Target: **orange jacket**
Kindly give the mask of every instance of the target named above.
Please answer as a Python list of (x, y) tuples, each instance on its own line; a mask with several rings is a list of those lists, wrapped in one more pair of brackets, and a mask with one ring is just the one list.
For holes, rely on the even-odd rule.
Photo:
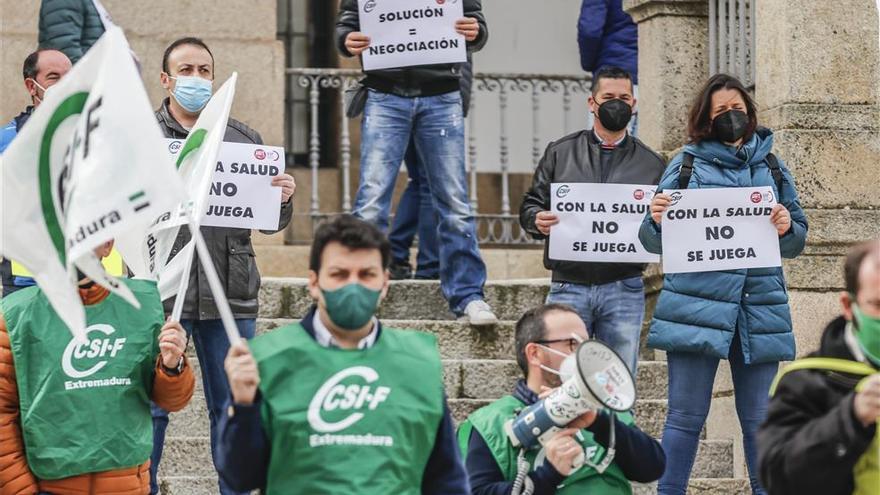
[[(30, 495), (47, 492), (57, 495), (145, 495), (149, 493), (149, 460), (142, 465), (124, 469), (81, 475), (59, 480), (37, 480), (28, 467), (19, 419), (20, 410), (16, 378), (11, 348), (5, 320), (0, 315), (0, 495)], [(161, 362), (157, 359), (152, 396), (152, 400), (163, 409), (174, 412), (183, 409), (192, 397), (195, 381), (191, 367), (185, 364), (183, 372), (176, 376), (167, 375), (161, 368)], [(95, 285), (88, 289), (79, 289), (85, 305), (97, 304), (108, 296), (109, 292), (102, 287)]]

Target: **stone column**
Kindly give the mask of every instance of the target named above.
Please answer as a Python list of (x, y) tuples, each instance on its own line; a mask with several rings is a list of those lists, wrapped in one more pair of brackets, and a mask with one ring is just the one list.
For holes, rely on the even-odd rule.
[(835, 295), (843, 287), (842, 258), (852, 243), (880, 235), (880, 180), (877, 170), (880, 141), (878, 137), (880, 78), (878, 54), (878, 16), (874, 0), (843, 0), (834, 3), (793, 0), (761, 0), (757, 3), (756, 96), (760, 109), (759, 122), (775, 131), (774, 152), (785, 161), (794, 175), (802, 204), (806, 209), (810, 227), (807, 248), (802, 256), (786, 265), (799, 356), (817, 348), (822, 329), (830, 317), (839, 313)]
[(708, 76), (708, 4), (706, 0), (624, 0), (624, 7), (638, 25), (639, 35), (639, 137), (658, 152), (672, 152), (685, 142), (686, 118), (691, 99)]

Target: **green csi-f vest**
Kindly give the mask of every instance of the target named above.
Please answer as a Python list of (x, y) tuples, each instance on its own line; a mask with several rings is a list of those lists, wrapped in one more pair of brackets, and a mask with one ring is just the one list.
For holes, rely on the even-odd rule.
[[(459, 426), (458, 437), (462, 457), (466, 458), (471, 431), (475, 429), (486, 442), (506, 480), (513, 481), (517, 473), (517, 458), (520, 450), (513, 447), (505, 431), (504, 424), (515, 417), (517, 412), (526, 406), (514, 396), (506, 396), (474, 412)], [(559, 495), (589, 494), (594, 495), (632, 495), (631, 485), (617, 465), (613, 461), (605, 472), (600, 474), (592, 467), (585, 465), (567, 477), (557, 489)], [(593, 433), (583, 429), (576, 437), (584, 448), (587, 458), (597, 465), (605, 456), (605, 448), (594, 440)], [(547, 462), (543, 448), (526, 450), (525, 458), (531, 464), (531, 472)], [(635, 422), (630, 413), (616, 415), (617, 420), (629, 425)]]
[(152, 451), (152, 430), (150, 400), (155, 362), (158, 351), (157, 339), (165, 317), (155, 282), (125, 279), (125, 283), (141, 303), (139, 310), (112, 293), (100, 303), (85, 307), (88, 344), (77, 344), (69, 330), (52, 308), (43, 292), (36, 287), (20, 290), (3, 299), (2, 306), (11, 343), (20, 403), (20, 419), (29, 469), (40, 479), (50, 480), (135, 466), (145, 463)]
[(435, 337), (426, 334), (384, 328), (374, 346), (363, 351), (321, 347), (299, 324), (287, 326), (254, 339), (250, 345), (259, 367), (263, 426), (271, 444), (267, 494), (420, 494), (422, 478), (443, 414), (443, 387), (441, 363)]
[[(800, 359), (793, 362), (780, 371), (771, 386), (770, 392), (771, 398), (775, 393), (778, 383), (786, 373), (799, 370), (823, 370), (862, 376), (868, 376), (878, 373), (878, 370), (865, 363), (835, 358), (812, 357)], [(878, 431), (869, 447), (856, 464), (853, 471), (855, 489), (852, 495), (876, 495), (880, 486), (880, 433)], [(856, 387), (855, 391), (861, 391), (862, 381)]]

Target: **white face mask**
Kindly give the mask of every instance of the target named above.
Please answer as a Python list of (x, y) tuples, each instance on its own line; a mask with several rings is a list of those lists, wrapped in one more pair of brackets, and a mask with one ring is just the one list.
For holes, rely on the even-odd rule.
[(39, 89), (43, 91), (43, 99), (38, 96), (34, 95), (34, 96), (38, 101), (39, 99), (38, 103), (42, 103), (52, 86), (45, 88), (36, 81), (35, 79), (31, 78), (33, 82)]
[[(564, 358), (558, 370), (555, 370), (542, 364), (539, 366), (543, 370), (558, 375), (563, 383), (566, 381), (577, 373), (577, 366), (573, 353), (565, 353), (542, 344), (536, 344), (549, 352)], [(583, 338), (573, 333), (570, 335), (579, 342), (583, 342)]]

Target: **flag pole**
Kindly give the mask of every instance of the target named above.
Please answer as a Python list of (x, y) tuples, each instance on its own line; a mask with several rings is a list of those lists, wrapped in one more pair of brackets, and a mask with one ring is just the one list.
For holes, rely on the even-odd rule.
[[(211, 292), (218, 310), (228, 338), (231, 346), (241, 341), (241, 337), (236, 324), (223, 288), (208, 250), (199, 228), (190, 220), (190, 228), (195, 245), (198, 252), (198, 258), (205, 272)], [(185, 298), (185, 294), (178, 294), (175, 303), (177, 306), (177, 300)], [(188, 279), (188, 272), (185, 277)]]

